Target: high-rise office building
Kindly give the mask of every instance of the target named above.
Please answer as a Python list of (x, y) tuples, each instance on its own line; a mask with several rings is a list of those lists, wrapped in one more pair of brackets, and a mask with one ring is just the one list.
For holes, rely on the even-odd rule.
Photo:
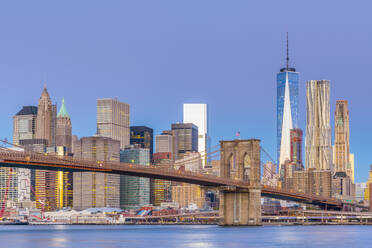
[(166, 152), (173, 153), (173, 136), (169, 134), (163, 134), (163, 133), (159, 135), (156, 135), (155, 139), (156, 147), (156, 153), (162, 153)]
[(153, 153), (153, 129), (145, 126), (131, 126), (130, 129), (130, 144), (132, 145), (139, 144), (141, 148), (145, 148), (149, 149), (150, 153), (150, 161), (151, 161)]
[(301, 129), (295, 128), (297, 129), (291, 129), (290, 132), (291, 150), (290, 148), (291, 153), (290, 160), (291, 162), (296, 164), (300, 166), (298, 167), (302, 167), (303, 163), (302, 162), (302, 139), (303, 133)]
[(55, 144), (56, 119), (56, 105), (53, 105), (50, 97), (48, 92), (46, 88), (44, 88), (38, 103), (38, 107), (36, 127), (36, 138), (39, 139), (44, 139), (48, 141), (48, 146), (54, 146)]
[(207, 104), (198, 104), (195, 103), (191, 104), (183, 104), (183, 123), (192, 123), (198, 127), (198, 151), (202, 157), (203, 168), (207, 163), (207, 155), (209, 148), (208, 149), (209, 144), (208, 127), (208, 121)]
[(114, 139), (120, 141), (120, 148), (123, 149), (130, 143), (130, 108), (129, 104), (121, 102), (115, 99), (97, 99), (97, 135)]
[[(124, 209), (137, 209), (145, 205), (150, 205), (150, 179), (141, 177), (131, 176), (120, 176), (120, 207)], [(140, 148), (139, 145), (134, 145), (124, 149), (120, 151), (120, 161), (126, 163), (131, 163), (146, 166), (150, 166), (150, 154), (149, 149), (145, 148)]]
[[(73, 209), (80, 210), (93, 207), (120, 207), (120, 176), (115, 174), (88, 172), (73, 172)], [(106, 137), (93, 136), (89, 137), (84, 137), (74, 143), (74, 157), (98, 161), (114, 161), (118, 162), (120, 159), (120, 142)]]
[(34, 139), (36, 136), (36, 123), (37, 111), (38, 111), (36, 106), (24, 106), (13, 118), (13, 144), (15, 145), (19, 145), (19, 140), (26, 139)]
[(67, 154), (72, 153), (72, 131), (71, 120), (65, 106), (64, 99), (62, 99), (62, 102), (60, 110), (57, 116), (56, 137), (56, 146), (60, 146), (68, 148), (67, 149)]
[[(31, 200), (31, 169), (15, 168), (0, 168), (0, 198), (2, 201), (6, 190), (8, 191), (7, 200), (12, 202), (19, 203), (25, 202)], [(21, 146), (22, 146), (21, 141), (24, 140), (34, 139), (36, 135), (36, 125), (37, 107), (33, 106), (24, 106), (13, 118), (13, 143), (16, 147), (10, 148), (15, 150), (24, 151), (16, 146)], [(7, 187), (8, 181), (9, 179), (9, 187)]]
[(332, 161), (331, 152), (331, 138), (330, 115), (330, 82), (327, 80), (309, 80), (307, 83), (307, 116), (306, 139), (306, 169), (313, 168), (318, 171), (325, 170), (330, 170)]
[(181, 159), (183, 158), (185, 153), (190, 152), (197, 152), (198, 150), (198, 127), (195, 125), (191, 123), (179, 123), (175, 124), (172, 124), (172, 129), (176, 146), (176, 150), (174, 156), (175, 159)]
[(293, 68), (289, 66), (288, 45), (288, 36), (287, 39), (287, 56), (286, 60), (287, 62), (286, 67), (281, 69), (277, 76), (277, 156), (279, 168), (285, 163), (285, 161), (290, 159), (290, 130), (298, 127), (298, 116), (299, 94), (299, 73)]

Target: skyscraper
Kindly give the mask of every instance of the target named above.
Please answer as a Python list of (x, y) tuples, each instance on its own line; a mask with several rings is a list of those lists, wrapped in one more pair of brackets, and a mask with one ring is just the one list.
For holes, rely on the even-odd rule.
[(122, 149), (126, 147), (130, 142), (130, 108), (129, 104), (121, 102), (116, 99), (97, 99), (97, 133), (99, 136), (108, 137), (120, 141), (120, 148)]
[(192, 123), (198, 127), (198, 152), (201, 154), (202, 158), (203, 167), (205, 166), (207, 162), (208, 145), (208, 123), (207, 104), (198, 104), (192, 103), (194, 104), (183, 104), (183, 123)]
[(62, 99), (62, 102), (60, 110), (57, 116), (56, 137), (56, 146), (61, 146), (66, 147), (67, 151), (66, 150), (67, 154), (72, 152), (72, 131), (71, 120), (65, 106), (64, 99)]
[(155, 139), (156, 145), (156, 153), (173, 153), (173, 139), (172, 135), (163, 133), (159, 135), (156, 135)]
[(36, 136), (36, 121), (38, 109), (36, 106), (24, 106), (13, 118), (13, 144), (15, 145), (19, 145), (19, 140), (28, 139), (34, 139)]
[(182, 159), (185, 153), (190, 152), (197, 152), (198, 150), (198, 127), (195, 125), (191, 123), (179, 123), (175, 124), (172, 124), (172, 128), (173, 134), (175, 138), (176, 150), (174, 157), (176, 159)]
[(349, 159), (350, 151), (350, 146), (349, 139), (350, 141), (349, 119), (348, 102), (345, 100), (337, 100), (336, 103), (335, 119), (334, 117), (335, 125), (334, 134), (335, 140), (334, 142), (335, 146), (334, 153), (335, 151), (334, 157), (335, 159), (334, 164), (335, 168), (334, 168), (336, 172), (345, 172), (351, 178), (350, 157)]
[(46, 88), (44, 88), (38, 103), (37, 121), (36, 128), (36, 138), (39, 139), (44, 139), (48, 141), (48, 146), (53, 146), (55, 145), (56, 117), (56, 105), (53, 105), (50, 97), (48, 92)]
[(302, 167), (303, 163), (302, 162), (302, 139), (303, 133), (301, 129), (295, 128), (297, 129), (292, 129), (290, 130), (291, 148), (291, 155), (290, 160), (293, 164), (294, 163), (300, 167), (298, 167), (296, 168)]
[[(74, 209), (81, 210), (93, 207), (119, 207), (120, 199), (120, 176), (118, 175), (106, 173), (86, 172), (73, 172), (73, 205)], [(74, 143), (74, 157), (99, 161), (114, 161), (118, 162), (120, 158), (120, 142), (106, 137), (93, 136), (89, 137), (84, 137)]]
[(330, 170), (332, 161), (331, 160), (331, 138), (330, 115), (330, 82), (327, 80), (309, 80), (307, 83), (307, 116), (306, 139), (306, 169), (313, 168), (318, 171), (325, 170)]
[(299, 73), (293, 68), (289, 67), (288, 44), (288, 34), (287, 37), (287, 56), (286, 60), (287, 62), (286, 67), (281, 69), (277, 76), (277, 154), (279, 169), (285, 162), (285, 161), (290, 159), (290, 130), (298, 127), (298, 116), (299, 94)]
[(153, 129), (145, 126), (131, 126), (130, 129), (130, 144), (132, 145), (139, 144), (141, 148), (145, 148), (149, 149), (150, 153), (150, 161), (151, 161), (153, 153)]
[[(150, 204), (150, 179), (141, 177), (131, 176), (125, 176), (121, 175), (120, 178), (120, 207), (124, 209), (137, 209), (145, 205)], [(133, 145), (135, 146), (128, 147), (120, 151), (120, 161), (126, 163), (132, 163), (141, 165), (145, 166), (149, 166), (150, 162), (149, 149), (139, 147), (139, 145)]]

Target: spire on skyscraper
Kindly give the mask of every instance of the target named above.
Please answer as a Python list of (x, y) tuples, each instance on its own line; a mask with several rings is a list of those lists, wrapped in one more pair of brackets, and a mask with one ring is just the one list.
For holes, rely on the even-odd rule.
[(58, 117), (69, 117), (69, 115), (65, 106), (64, 99), (63, 97), (61, 107), (57, 116)]
[(287, 71), (289, 68), (289, 54), (288, 39), (288, 31), (287, 33), (287, 55), (286, 60), (287, 64), (286, 65)]
[(295, 68), (291, 68), (289, 65), (289, 44), (288, 31), (286, 34), (286, 67), (283, 68), (279, 71), (282, 72), (289, 71), (294, 72), (296, 71)]

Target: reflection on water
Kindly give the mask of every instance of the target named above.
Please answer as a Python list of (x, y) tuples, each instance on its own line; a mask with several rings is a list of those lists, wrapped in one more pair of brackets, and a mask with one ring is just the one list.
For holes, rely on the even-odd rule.
[(69, 226), (65, 225), (51, 226), (0, 226), (0, 247), (14, 248), (43, 247), (82, 248), (86, 247), (95, 248), (140, 247), (149, 247), (153, 248), (162, 247), (187, 247), (192, 248), (207, 247), (289, 247), (370, 247), (372, 242), (372, 226), (290, 226), (238, 227), (230, 228), (214, 226), (141, 226), (134, 225), (126, 226)]

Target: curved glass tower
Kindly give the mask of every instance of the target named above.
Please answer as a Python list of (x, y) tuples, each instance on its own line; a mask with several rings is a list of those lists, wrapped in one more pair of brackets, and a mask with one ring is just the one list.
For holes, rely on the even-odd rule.
[(288, 47), (288, 38), (287, 41), (287, 66), (281, 69), (277, 76), (277, 157), (279, 168), (281, 168), (281, 166), (285, 161), (290, 159), (290, 130), (298, 127), (298, 123), (299, 81), (299, 73), (295, 69), (289, 67)]

